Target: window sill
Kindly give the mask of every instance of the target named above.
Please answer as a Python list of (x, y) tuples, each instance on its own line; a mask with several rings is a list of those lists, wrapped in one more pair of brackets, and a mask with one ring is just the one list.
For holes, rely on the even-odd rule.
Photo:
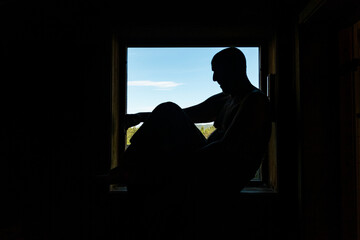
[(240, 196), (262, 196), (267, 197), (276, 196), (277, 194), (277, 192), (273, 189), (269, 187), (265, 187), (264, 186), (260, 187), (246, 187), (240, 192)]
[[(246, 187), (240, 192), (240, 196), (247, 197), (275, 197), (277, 194), (277, 192), (272, 189), (272, 188), (264, 186), (259, 187), (255, 187), (249, 186), (250, 187)], [(116, 186), (112, 185), (110, 190), (109, 192), (112, 196), (113, 194), (118, 195), (127, 194), (127, 187), (125, 186)]]

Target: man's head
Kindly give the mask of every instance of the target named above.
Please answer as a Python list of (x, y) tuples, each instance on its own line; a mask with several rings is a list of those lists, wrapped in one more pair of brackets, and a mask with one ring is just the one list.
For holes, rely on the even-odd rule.
[(213, 80), (219, 82), (220, 86), (225, 93), (232, 93), (239, 90), (245, 84), (249, 83), (246, 73), (246, 60), (244, 54), (237, 48), (231, 47), (223, 50), (217, 53), (213, 58), (211, 62), (212, 66), (212, 69), (214, 73)]

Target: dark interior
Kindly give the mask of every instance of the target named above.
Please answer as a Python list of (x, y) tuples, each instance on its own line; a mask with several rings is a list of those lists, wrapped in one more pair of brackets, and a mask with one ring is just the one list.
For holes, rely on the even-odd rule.
[[(1, 100), (0, 151), (0, 239), (131, 239), (131, 231), (136, 231), (136, 226), (131, 226), (130, 202), (126, 192), (109, 191), (109, 187), (97, 183), (94, 176), (108, 172), (111, 164), (111, 142), (113, 131), (112, 90), (114, 42), (115, 38), (121, 55), (128, 45), (159, 46), (197, 46), (261, 44), (264, 64), (262, 74), (264, 78), (271, 73), (274, 77), (273, 88), (276, 131), (276, 159), (268, 164), (270, 171), (276, 164), (276, 176), (272, 175), (271, 183), (276, 182), (276, 190), (269, 192), (258, 190), (237, 195), (236, 218), (219, 221), (229, 229), (239, 232), (238, 239), (360, 239), (360, 97), (360, 3), (355, 0), (301, 0), (291, 1), (271, 0), (241, 1), (235, 5), (223, 2), (211, 3), (177, 2), (156, 4), (152, 2), (96, 1), (28, 1), (6, 0), (0, 2), (0, 96)], [(119, 107), (124, 103), (124, 77), (119, 77)], [(121, 76), (126, 66), (121, 57), (118, 65)], [(220, 193), (214, 189), (214, 196)]]

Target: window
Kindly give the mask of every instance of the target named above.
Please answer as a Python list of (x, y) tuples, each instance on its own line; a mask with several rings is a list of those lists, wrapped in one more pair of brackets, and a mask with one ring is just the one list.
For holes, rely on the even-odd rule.
[[(212, 80), (211, 59), (218, 52), (225, 48), (223, 47), (175, 47), (171, 48), (167, 47), (160, 48), (148, 47), (129, 47), (127, 50), (127, 113), (150, 112), (159, 104), (167, 101), (171, 101), (177, 104), (182, 108), (189, 107), (199, 103), (205, 100), (209, 97), (222, 91), (218, 84)], [(247, 60), (247, 73), (250, 80), (253, 85), (259, 88), (259, 47), (240, 47), (239, 49), (243, 52)], [(196, 125), (207, 138), (214, 129), (213, 123), (202, 123)], [(131, 137), (140, 126), (136, 126), (127, 130), (127, 144), (129, 146)], [(259, 169), (254, 180), (261, 181), (261, 172)]]
[[(123, 107), (122, 113), (150, 112), (159, 104), (163, 102), (170, 101), (177, 103), (182, 108), (188, 107), (199, 103), (205, 100), (209, 97), (222, 91), (217, 83), (212, 81), (211, 59), (214, 55), (225, 47), (165, 47), (124, 47), (123, 54), (126, 58), (127, 66), (119, 66), (123, 71), (112, 72), (114, 75), (118, 74), (117, 79), (123, 77), (124, 83), (116, 85), (113, 78), (113, 88), (120, 89), (122, 84), (125, 89), (123, 99), (125, 103)], [(247, 73), (250, 80), (253, 85), (267, 92), (261, 79), (261, 50), (260, 46), (248, 46), (239, 48), (245, 55), (247, 62)], [(258, 171), (251, 185), (256, 186), (263, 185), (264, 181), (263, 175), (267, 178), (268, 165), (266, 162)], [(130, 144), (129, 139), (139, 126), (127, 131), (128, 138), (122, 142), (122, 136), (120, 136), (120, 143), (114, 143), (113, 147), (117, 145), (121, 148), (125, 149), (127, 144)], [(212, 123), (204, 123), (197, 126), (203, 133), (208, 134), (211, 130)], [(112, 168), (117, 165), (116, 159), (120, 159), (121, 152), (114, 154), (113, 148), (113, 155)], [(113, 122), (113, 127), (121, 129), (121, 123), (116, 126)], [(118, 60), (116, 58), (112, 60), (115, 65)], [(121, 102), (120, 98), (115, 101)], [(114, 91), (113, 93), (113, 102), (114, 102)]]

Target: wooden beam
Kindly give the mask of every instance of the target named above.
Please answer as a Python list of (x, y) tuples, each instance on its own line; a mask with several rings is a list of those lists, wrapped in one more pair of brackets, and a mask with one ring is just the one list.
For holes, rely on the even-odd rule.
[(328, 1), (326, 0), (311, 0), (300, 13), (299, 16), (298, 23), (301, 24), (308, 22), (311, 17)]

